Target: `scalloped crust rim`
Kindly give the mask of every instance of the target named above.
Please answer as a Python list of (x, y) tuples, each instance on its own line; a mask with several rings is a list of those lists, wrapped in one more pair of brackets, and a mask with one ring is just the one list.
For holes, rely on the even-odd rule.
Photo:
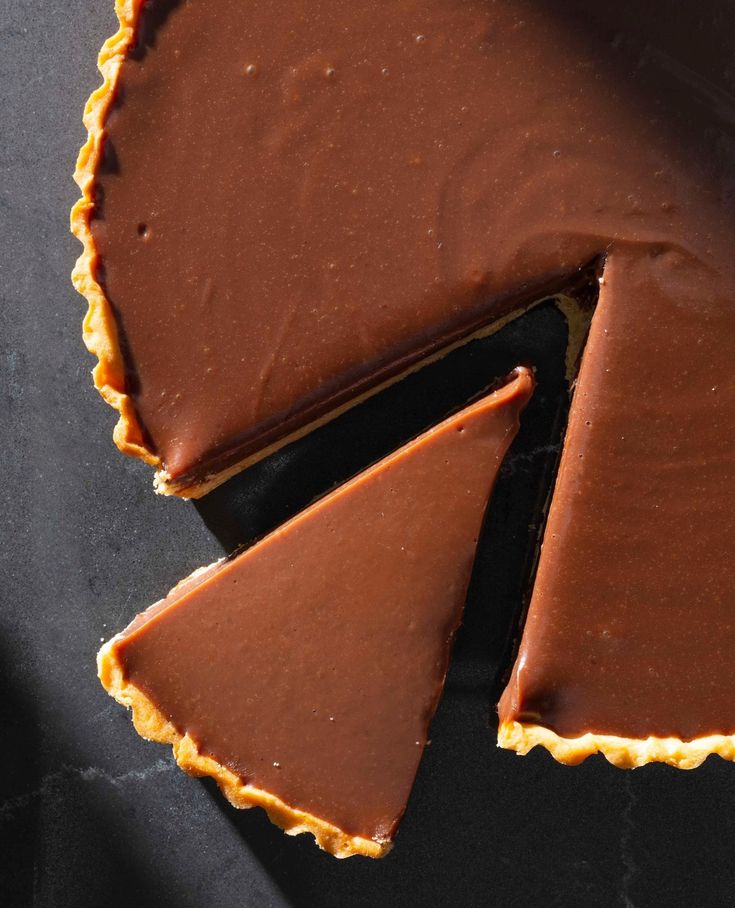
[(82, 121), (87, 130), (87, 139), (78, 155), (74, 178), (83, 194), (71, 211), (70, 225), (72, 232), (84, 247), (72, 273), (72, 284), (87, 301), (88, 309), (83, 325), (83, 335), (86, 348), (99, 360), (92, 373), (95, 386), (104, 398), (120, 415), (112, 436), (116, 445), (124, 453), (140, 458), (152, 466), (161, 467), (160, 459), (148, 444), (144, 430), (138, 419), (133, 402), (125, 392), (125, 368), (112, 308), (95, 276), (99, 257), (89, 223), (94, 211), (94, 190), (95, 176), (103, 151), (105, 119), (114, 98), (122, 61), (134, 39), (137, 21), (144, 0), (116, 0), (115, 10), (119, 23), (119, 30), (104, 43), (98, 58), (98, 67), (104, 82), (89, 96)]
[(727, 760), (735, 760), (735, 735), (724, 735), (718, 734), (685, 741), (673, 737), (661, 738), (653, 736), (643, 739), (634, 739), (610, 735), (588, 733), (577, 738), (563, 738), (546, 727), (512, 721), (501, 723), (498, 733), (498, 746), (525, 755), (536, 746), (543, 746), (558, 762), (568, 765), (577, 765), (593, 754), (600, 753), (611, 763), (619, 768), (630, 769), (654, 762), (665, 763), (680, 769), (695, 769), (709, 756), (715, 754)]
[(111, 696), (132, 711), (133, 725), (143, 738), (172, 746), (175, 759), (180, 768), (193, 777), (209, 776), (214, 779), (229, 802), (237, 808), (262, 807), (271, 821), (290, 835), (311, 833), (320, 848), (338, 858), (360, 855), (377, 859), (388, 853), (392, 844), (349, 834), (329, 823), (308, 813), (289, 806), (274, 794), (244, 783), (238, 776), (212, 758), (199, 753), (195, 743), (188, 734), (181, 735), (143, 692), (125, 679), (123, 669), (115, 650), (119, 634), (102, 647), (98, 654), (98, 673), (101, 682)]

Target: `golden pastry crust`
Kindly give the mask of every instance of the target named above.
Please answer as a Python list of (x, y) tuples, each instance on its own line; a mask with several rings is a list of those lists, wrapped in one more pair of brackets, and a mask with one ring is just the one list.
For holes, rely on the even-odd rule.
[(643, 739), (633, 739), (610, 735), (588, 733), (577, 738), (564, 738), (547, 728), (537, 725), (514, 722), (501, 723), (498, 733), (498, 746), (515, 751), (520, 755), (525, 755), (536, 746), (543, 746), (558, 762), (569, 765), (577, 765), (593, 754), (602, 753), (609, 762), (620, 768), (627, 769), (638, 767), (648, 763), (661, 762), (682, 769), (695, 769), (709, 756), (715, 754), (727, 760), (735, 760), (735, 735), (724, 735), (718, 734), (685, 741), (673, 737), (661, 738), (653, 736)]
[(105, 689), (121, 704), (131, 709), (134, 726), (143, 738), (165, 744), (171, 744), (176, 762), (187, 773), (193, 776), (209, 776), (215, 779), (224, 795), (232, 805), (238, 808), (263, 807), (271, 821), (290, 835), (312, 833), (319, 847), (339, 859), (359, 855), (379, 859), (391, 849), (391, 842), (383, 842), (352, 835), (325, 821), (308, 813), (289, 806), (274, 794), (244, 783), (239, 777), (210, 757), (200, 754), (189, 734), (181, 735), (143, 692), (125, 679), (123, 669), (116, 652), (116, 638), (112, 638), (98, 652), (98, 675)]
[(94, 182), (103, 149), (105, 119), (114, 97), (121, 64), (134, 38), (136, 24), (144, 0), (116, 0), (115, 9), (119, 22), (118, 32), (106, 41), (99, 54), (98, 66), (104, 81), (92, 94), (86, 104), (83, 121), (88, 133), (86, 142), (79, 152), (74, 177), (83, 194), (71, 211), (71, 230), (84, 247), (72, 273), (73, 286), (87, 300), (88, 308), (83, 327), (83, 336), (87, 349), (99, 360), (92, 373), (95, 386), (104, 398), (120, 415), (112, 437), (121, 451), (139, 458), (154, 466), (160, 467), (161, 461), (147, 443), (144, 430), (137, 417), (132, 400), (125, 392), (125, 369), (114, 316), (109, 302), (95, 277), (98, 254), (89, 224), (94, 210)]

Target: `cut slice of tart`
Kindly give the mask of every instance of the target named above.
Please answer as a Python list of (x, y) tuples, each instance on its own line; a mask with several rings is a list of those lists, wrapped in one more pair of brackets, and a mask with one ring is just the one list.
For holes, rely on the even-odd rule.
[(101, 648), (98, 669), (103, 685), (118, 701), (132, 708), (136, 729), (146, 738), (173, 744), (177, 761), (188, 773), (213, 776), (234, 806), (263, 806), (273, 821), (291, 833), (310, 831), (321, 847), (342, 858), (356, 853), (378, 858), (388, 850), (407, 801), (427, 737), (428, 726), (441, 693), (454, 633), (459, 624), (486, 503), (534, 383), (529, 370), (519, 368), (505, 385), (414, 440), (319, 501), (241, 554), (195, 573)]

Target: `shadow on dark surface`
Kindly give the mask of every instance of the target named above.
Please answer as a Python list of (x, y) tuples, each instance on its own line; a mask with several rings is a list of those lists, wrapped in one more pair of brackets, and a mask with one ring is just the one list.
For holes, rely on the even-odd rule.
[(34, 876), (34, 846), (38, 821), (38, 802), (32, 794), (37, 785), (38, 771), (35, 760), (38, 744), (37, 717), (27, 694), (21, 693), (21, 686), (15, 683), (13, 670), (14, 650), (0, 638), (0, 728), (2, 732), (2, 744), (0, 748), (0, 904), (21, 906), (32, 902)]
[[(67, 791), (55, 797), (56, 804), (47, 820), (66, 830), (64, 835), (47, 836), (37, 855), (41, 882), (34, 894), (34, 900), (19, 904), (65, 905), (73, 904), (75, 908), (153, 908), (175, 904), (181, 908), (196, 908), (195, 904), (174, 880), (166, 879), (152, 858), (127, 830), (130, 812), (136, 809), (130, 804), (114, 809), (109, 799), (70, 777), (64, 786)], [(73, 903), (62, 900), (71, 893), (75, 893)]]
[(536, 751), (524, 758), (495, 749), (492, 731), (480, 735), (468, 712), (449, 693), (434, 722), (435, 744), (427, 749), (406, 816), (392, 852), (380, 861), (358, 858), (339, 861), (317, 850), (308, 834), (291, 839), (269, 823), (261, 810), (237, 811), (225, 802), (210, 779), (201, 782), (243, 839), (243, 849), (252, 852), (294, 908), (401, 906), (500, 906), (512, 908), (587, 908), (591, 906), (721, 908), (730, 904), (735, 875), (729, 845), (735, 832), (735, 815), (731, 809), (735, 788), (730, 766), (712, 757), (695, 773), (685, 773), (656, 763), (635, 771), (619, 771), (597, 756), (574, 768), (557, 765), (546, 752)]

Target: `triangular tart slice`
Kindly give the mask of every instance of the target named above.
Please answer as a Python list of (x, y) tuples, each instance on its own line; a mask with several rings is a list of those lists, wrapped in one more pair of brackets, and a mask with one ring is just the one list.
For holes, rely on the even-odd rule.
[(515, 435), (534, 382), (529, 371), (519, 368), (504, 386), (436, 426), (314, 504), (241, 554), (195, 573), (106, 644), (98, 654), (101, 683), (119, 702), (132, 708), (136, 729), (146, 738), (172, 744), (178, 764), (191, 774), (213, 776), (235, 807), (264, 806), (272, 820), (290, 833), (312, 832), (320, 846), (340, 858), (357, 853), (377, 858), (387, 852), (405, 808), (444, 682), (453, 638), (459, 624), (485, 509), (504, 455)]

